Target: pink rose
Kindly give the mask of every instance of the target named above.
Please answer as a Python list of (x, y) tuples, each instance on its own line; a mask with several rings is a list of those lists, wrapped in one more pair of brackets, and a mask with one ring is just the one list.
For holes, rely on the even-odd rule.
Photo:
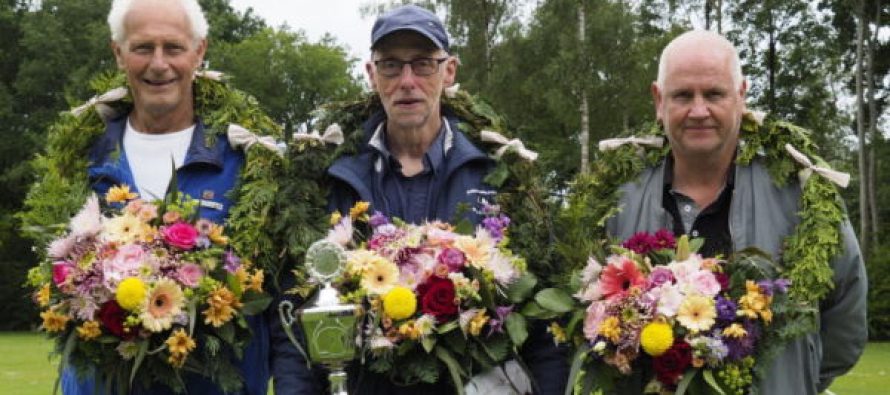
[(180, 282), (184, 285), (193, 288), (197, 286), (201, 278), (204, 274), (202, 268), (198, 265), (189, 263), (180, 267), (177, 271), (177, 276)]
[(689, 276), (689, 281), (698, 292), (709, 297), (714, 297), (721, 291), (721, 285), (712, 272), (705, 270), (701, 270)]
[(602, 302), (593, 302), (588, 306), (584, 320), (583, 331), (586, 338), (590, 341), (594, 341), (597, 337), (599, 332), (599, 328), (601, 324), (606, 317), (606, 303)]
[(146, 257), (145, 252), (140, 245), (129, 244), (119, 247), (114, 256), (104, 262), (103, 269), (104, 273), (104, 277), (109, 286), (113, 285), (127, 277), (135, 274), (142, 265)]
[(199, 234), (196, 228), (186, 222), (178, 222), (174, 224), (163, 228), (162, 233), (166, 242), (175, 247), (185, 250), (189, 250), (195, 247), (196, 241)]
[(53, 263), (52, 268), (53, 280), (56, 286), (59, 286), (66, 281), (71, 269), (71, 263), (67, 261), (59, 261)]

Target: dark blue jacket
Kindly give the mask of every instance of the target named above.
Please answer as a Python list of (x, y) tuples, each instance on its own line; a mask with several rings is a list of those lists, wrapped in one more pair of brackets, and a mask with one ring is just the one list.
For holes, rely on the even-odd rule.
[[(472, 143), (458, 128), (458, 119), (446, 115), (453, 137), (446, 155), (445, 171), (435, 179), (429, 203), (434, 207), (435, 219), (452, 221), (459, 203), (465, 203), (475, 208), (485, 191), (491, 191), (491, 187), (483, 183), (484, 178), (496, 163)], [(331, 209), (346, 213), (357, 200), (371, 203), (370, 211), (377, 210), (385, 213), (388, 204), (381, 188), (383, 174), (375, 169), (380, 155), (375, 149), (366, 146), (379, 123), (386, 121), (382, 112), (371, 117), (364, 125), (366, 145), (355, 155), (338, 159), (327, 171), (333, 180), (333, 186), (329, 200)], [(327, 392), (325, 374), (319, 369), (307, 369), (305, 359), (290, 342), (281, 327), (280, 321), (276, 319), (270, 325), (273, 344), (273, 371), (276, 395), (303, 394), (318, 394)], [(564, 350), (555, 347), (552, 338), (547, 334), (544, 325), (533, 327), (529, 339), (522, 351), (523, 359), (529, 364), (536, 382), (541, 388), (540, 394), (563, 394), (568, 374), (567, 357)], [(456, 392), (451, 384), (421, 385), (399, 387), (391, 383), (387, 378), (364, 369), (356, 362), (348, 369), (350, 394), (452, 394)], [(481, 218), (469, 212), (470, 219), (477, 223)], [(295, 334), (300, 338), (299, 328), (295, 325)], [(290, 283), (284, 282), (286, 287), (294, 284), (291, 278)]]
[[(224, 135), (218, 136), (215, 143), (209, 146), (205, 144), (205, 132), (203, 123), (198, 119), (183, 165), (176, 171), (178, 190), (196, 199), (202, 199), (198, 215), (218, 223), (224, 223), (232, 203), (227, 194), (236, 184), (245, 160), (243, 152), (232, 148)], [(102, 196), (112, 186), (124, 184), (135, 187), (133, 176), (122, 143), (127, 116), (109, 122), (105, 134), (98, 139), (91, 149), (88, 172), (91, 189)], [(245, 385), (241, 395), (266, 395), (270, 376), (269, 359), (269, 332), (266, 319), (261, 315), (246, 317), (254, 336), (244, 353), (244, 359), (236, 364), (244, 377)], [(75, 394), (90, 395), (104, 393), (102, 383), (96, 383), (94, 377), (88, 372), (78, 375), (70, 368), (63, 372), (61, 383), (63, 393), (67, 395)], [(208, 380), (195, 374), (183, 374), (188, 394), (224, 394)], [(172, 394), (169, 388), (157, 385), (149, 389), (134, 388), (134, 393), (157, 394)]]

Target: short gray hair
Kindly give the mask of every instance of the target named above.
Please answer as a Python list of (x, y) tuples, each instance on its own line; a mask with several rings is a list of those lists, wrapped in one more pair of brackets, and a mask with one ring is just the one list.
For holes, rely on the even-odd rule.
[(720, 34), (705, 30), (691, 30), (680, 35), (671, 41), (662, 51), (659, 61), (656, 83), (659, 89), (663, 89), (664, 81), (667, 70), (667, 60), (670, 55), (682, 42), (693, 40), (708, 40), (713, 42), (727, 51), (730, 55), (730, 67), (735, 88), (739, 88), (744, 81), (744, 78), (737, 49), (733, 44)]
[[(125, 17), (135, 3), (141, 0), (114, 0), (107, 18), (113, 41), (119, 44), (123, 44), (126, 38), (125, 25)], [(201, 7), (197, 0), (171, 0), (178, 2), (183, 8), (189, 21), (193, 38), (196, 42), (202, 40), (207, 37), (209, 26)]]

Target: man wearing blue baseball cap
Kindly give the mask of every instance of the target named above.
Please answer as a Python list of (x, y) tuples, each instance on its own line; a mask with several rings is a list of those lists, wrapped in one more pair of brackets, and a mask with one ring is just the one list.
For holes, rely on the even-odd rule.
[[(379, 97), (382, 110), (371, 115), (363, 124), (366, 142), (356, 154), (338, 158), (327, 171), (334, 184), (328, 200), (332, 209), (347, 213), (357, 200), (370, 203), (371, 210), (415, 224), (435, 220), (452, 221), (458, 215), (478, 223), (478, 214), (458, 210), (459, 205), (476, 206), (481, 196), (494, 194), (493, 188), (482, 181), (497, 164), (458, 128), (460, 120), (441, 104), (445, 89), (454, 85), (458, 61), (450, 52), (448, 35), (436, 14), (418, 6), (406, 5), (391, 10), (377, 18), (371, 36), (372, 59), (365, 63), (371, 86)], [(528, 363), (535, 385), (531, 385), (519, 368), (506, 370), (514, 381), (526, 381), (528, 391), (543, 394), (563, 394), (568, 373), (565, 351), (557, 347), (543, 328), (534, 328), (522, 351), (523, 360)], [(308, 368), (304, 358), (289, 342), (280, 329), (273, 329), (273, 371), (276, 394), (295, 394), (324, 393), (326, 389), (322, 375)], [(372, 372), (356, 361), (348, 372), (350, 394), (454, 394), (457, 390), (444, 373), (435, 384), (395, 385), (386, 376)], [(476, 386), (468, 389), (470, 393), (494, 393)]]

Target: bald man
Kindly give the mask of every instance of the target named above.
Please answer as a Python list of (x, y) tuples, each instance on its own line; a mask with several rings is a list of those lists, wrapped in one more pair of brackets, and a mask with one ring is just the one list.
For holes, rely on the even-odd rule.
[[(620, 213), (610, 219), (607, 228), (610, 236), (626, 239), (640, 231), (655, 231), (666, 228), (676, 233), (705, 238), (705, 244), (699, 252), (706, 256), (727, 255), (753, 246), (781, 260), (782, 243), (799, 223), (801, 186), (796, 179), (781, 187), (774, 183), (766, 169), (767, 158), (756, 158), (748, 165), (735, 164), (742, 115), (746, 112), (745, 98), (747, 84), (742, 75), (736, 48), (722, 36), (708, 31), (692, 31), (680, 35), (666, 47), (661, 55), (657, 80), (651, 85), (657, 119), (661, 124), (670, 144), (670, 154), (656, 166), (645, 170), (637, 180), (621, 187)], [(772, 362), (764, 380), (755, 384), (763, 394), (816, 394), (826, 389), (834, 378), (848, 371), (858, 359), (866, 342), (866, 277), (859, 247), (849, 222), (845, 218), (840, 229), (841, 254), (830, 260), (834, 273), (834, 288), (820, 304), (819, 330), (788, 344), (783, 352)], [(619, 391), (623, 393), (640, 393), (641, 387)]]

